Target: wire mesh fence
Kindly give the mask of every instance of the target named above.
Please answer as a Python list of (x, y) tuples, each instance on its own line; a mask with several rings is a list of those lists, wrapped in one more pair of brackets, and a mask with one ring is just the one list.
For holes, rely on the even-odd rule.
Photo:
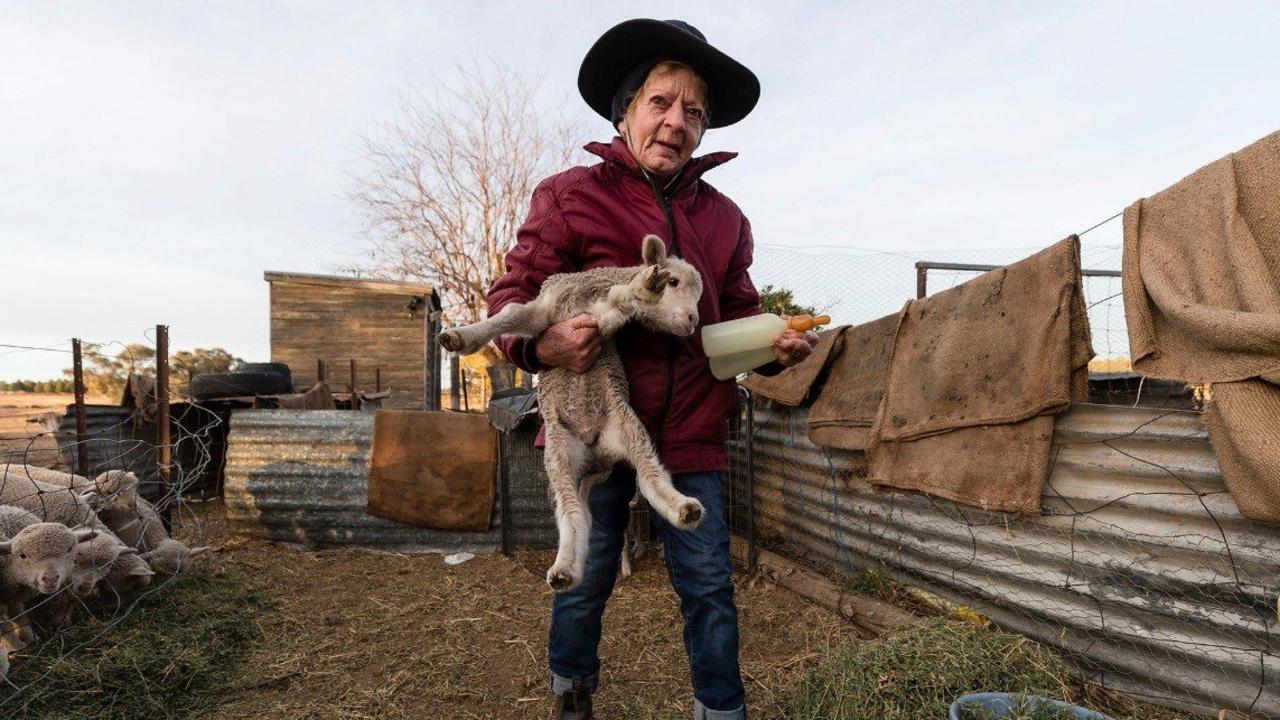
[(1280, 717), (1280, 532), (1241, 516), (1222, 481), (1198, 413), (1175, 410), (1082, 406), (1057, 419), (1051, 465), (1039, 515), (1026, 516), (984, 511), (931, 496), (883, 489), (868, 483), (866, 454), (814, 446), (806, 436), (807, 410), (758, 404), (753, 438), (756, 541), (760, 546), (798, 556), (848, 576), (859, 576), (869, 569), (971, 608), (1002, 626), (1059, 649), (1089, 683), (1163, 705), (1203, 712), (1227, 709), (1254, 717)]
[[(97, 642), (127, 620), (143, 602), (161, 592), (190, 567), (204, 534), (190, 500), (219, 471), (219, 445), (225, 438), (225, 420), (217, 411), (195, 402), (175, 402), (168, 417), (167, 443), (158, 428), (159, 419), (145, 407), (121, 407), (118, 395), (90, 397), (84, 408), (84, 430), (78, 429), (66, 393), (5, 393), (0, 439), (0, 540), (10, 542), (0, 581), (0, 621), (0, 653), (7, 661), (7, 672), (0, 673), (0, 716), (21, 711), (30, 697), (68, 657)], [(154, 353), (122, 364), (132, 373), (155, 372)], [(10, 355), (17, 352), (66, 353), (70, 343), (62, 348), (6, 346)], [(104, 358), (129, 360), (129, 349), (144, 346), (138, 342)], [(72, 473), (85, 466), (87, 476)]]
[[(1014, 263), (1044, 248), (1035, 246), (1009, 248), (888, 252), (784, 247), (772, 245), (757, 245), (750, 273), (757, 287), (790, 290), (796, 303), (831, 315), (835, 323), (861, 324), (898, 311), (906, 301), (917, 296), (917, 262), (998, 266)], [(1120, 277), (1087, 275), (1082, 279), (1097, 359), (1110, 362), (1118, 369), (1126, 368), (1129, 351)], [(1120, 270), (1121, 246), (1108, 244), (1090, 244), (1082, 246), (1083, 269), (1115, 272)], [(933, 268), (927, 271), (927, 291), (931, 295), (972, 279), (983, 271)]]
[[(1198, 412), (1154, 406), (1193, 408), (1189, 388), (1172, 388), (1176, 398), (1149, 398), (1137, 377), (1137, 397), (1123, 407), (1079, 406), (1056, 421), (1050, 472), (1039, 515), (1023, 516), (985, 511), (927, 495), (885, 490), (868, 482), (866, 453), (814, 446), (807, 438), (807, 411), (757, 400), (752, 437), (734, 447), (738, 464), (753, 456), (754, 541), (759, 547), (787, 552), (846, 576), (859, 577), (870, 570), (974, 610), (1001, 625), (1056, 648), (1079, 669), (1084, 683), (1171, 708), (1224, 717), (1280, 717), (1280, 532), (1242, 517), (1224, 484)], [(835, 323), (860, 324), (898, 311), (918, 290), (917, 263), (943, 265), (927, 269), (923, 282), (929, 295), (971, 280), (981, 272), (954, 265), (1003, 266), (1039, 251), (1040, 247), (914, 252), (882, 252), (788, 248), (758, 245), (751, 275), (758, 286), (790, 289), (796, 304), (831, 314)], [(1082, 249), (1082, 268), (1107, 272), (1085, 275), (1082, 281), (1096, 356), (1090, 380), (1131, 374), (1121, 281), (1119, 223), (1105, 221)], [(1117, 717), (1157, 717), (1154, 710), (1113, 704)]]

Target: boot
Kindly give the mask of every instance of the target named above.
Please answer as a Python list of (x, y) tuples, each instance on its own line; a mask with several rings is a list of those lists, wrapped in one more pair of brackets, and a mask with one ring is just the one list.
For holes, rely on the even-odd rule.
[(590, 693), (584, 690), (569, 690), (562, 694), (556, 695), (555, 711), (553, 715), (553, 720), (596, 720), (593, 713)]

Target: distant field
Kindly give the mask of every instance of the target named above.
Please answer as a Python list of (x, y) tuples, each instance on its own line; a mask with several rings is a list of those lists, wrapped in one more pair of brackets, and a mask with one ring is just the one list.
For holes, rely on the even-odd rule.
[[(45, 431), (43, 423), (27, 421), (51, 413), (61, 416), (65, 411), (66, 406), (75, 401), (71, 393), (32, 393), (0, 391), (0, 465), (7, 463), (22, 463), (65, 469), (65, 464), (57, 451), (56, 439)], [(86, 404), (114, 404), (113, 399), (102, 396), (86, 396)]]

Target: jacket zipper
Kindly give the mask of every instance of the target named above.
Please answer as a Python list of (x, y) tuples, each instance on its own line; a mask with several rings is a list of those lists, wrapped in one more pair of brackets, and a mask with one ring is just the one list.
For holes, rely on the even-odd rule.
[[(656, 443), (657, 449), (660, 457), (665, 444), (665, 434), (667, 419), (673, 399), (676, 356), (679, 341), (673, 336), (669, 336), (665, 393), (660, 415)], [(656, 184), (651, 181), (650, 186), (665, 217), (673, 256), (679, 257), (680, 253), (674, 217), (669, 200), (663, 194)]]

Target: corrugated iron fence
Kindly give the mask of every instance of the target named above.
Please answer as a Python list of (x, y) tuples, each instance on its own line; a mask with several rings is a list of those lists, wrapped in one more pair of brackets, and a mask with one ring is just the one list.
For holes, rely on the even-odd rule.
[(752, 439), (756, 543), (851, 575), (869, 566), (984, 613), (998, 624), (1059, 648), (1101, 684), (1166, 704), (1200, 710), (1226, 708), (1280, 718), (1280, 528), (1243, 519), (1226, 489), (1197, 412), (1082, 405), (1059, 417), (1055, 428), (1053, 465), (1040, 516), (1027, 518), (983, 511), (931, 497), (875, 490), (867, 483), (865, 454), (816, 447), (807, 440), (805, 410), (767, 406), (755, 408)]
[(486, 532), (460, 532), (424, 529), (366, 514), (368, 465), (373, 433), (373, 413), (315, 410), (239, 410), (232, 413), (224, 491), (228, 523), (234, 533), (311, 547), (350, 545), (405, 552), (473, 550), (482, 551), (497, 549), (500, 533), (496, 502), (492, 528)]

